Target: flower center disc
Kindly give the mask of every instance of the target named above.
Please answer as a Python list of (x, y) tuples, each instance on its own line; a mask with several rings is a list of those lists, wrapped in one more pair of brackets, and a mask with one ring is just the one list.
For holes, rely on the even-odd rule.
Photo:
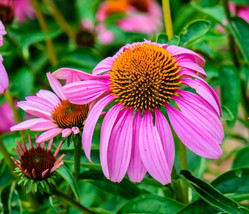
[[(25, 169), (32, 175), (32, 171), (34, 168), (36, 175), (36, 179), (41, 180), (42, 178), (42, 172), (46, 170), (47, 169), (51, 170), (54, 165), (56, 159), (50, 150), (45, 150), (42, 148), (32, 148), (24, 153), (21, 158), (21, 166)], [(47, 176), (49, 176), (49, 173), (47, 173)]]
[(52, 117), (53, 119), (60, 128), (71, 128), (75, 126), (79, 128), (83, 127), (85, 119), (86, 119), (88, 112), (89, 108), (88, 105), (80, 105), (72, 104), (67, 100), (63, 100), (54, 110), (52, 113)]
[(181, 69), (175, 62), (175, 58), (172, 58), (170, 53), (165, 49), (153, 44), (145, 44), (137, 44), (126, 50), (116, 58), (111, 69), (110, 74), (111, 88), (119, 103), (123, 103), (124, 106), (131, 108), (149, 109), (152, 110), (156, 108), (159, 108), (166, 103), (180, 86), (180, 82), (178, 73)]

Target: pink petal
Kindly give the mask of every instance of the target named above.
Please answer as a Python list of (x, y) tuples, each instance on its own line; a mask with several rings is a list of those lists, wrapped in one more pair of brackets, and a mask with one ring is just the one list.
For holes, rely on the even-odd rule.
[(110, 178), (108, 166), (108, 158), (107, 160), (108, 147), (110, 139), (111, 132), (113, 128), (115, 122), (120, 111), (122, 107), (122, 105), (116, 104), (118, 105), (114, 105), (107, 113), (103, 121), (101, 129), (100, 142), (100, 158), (101, 164), (103, 171), (104, 175), (108, 178)]
[(132, 145), (132, 131), (133, 119), (132, 121), (133, 113), (133, 109), (123, 109), (123, 112), (120, 112), (120, 117), (116, 122), (111, 133), (110, 139), (108, 147), (107, 154), (103, 154), (103, 156), (107, 156), (108, 161), (109, 177), (111, 181), (116, 182), (120, 182), (123, 178), (125, 175), (129, 165), (131, 153)]
[(63, 87), (63, 91), (68, 100), (72, 103), (78, 104), (83, 105), (81, 104), (86, 104), (90, 102), (91, 102), (97, 98), (102, 94), (107, 91), (110, 90), (109, 85), (109, 84), (111, 84), (106, 81), (90, 80), (86, 80), (88, 81), (83, 81), (71, 83), (66, 85)]
[(133, 120), (133, 131), (132, 148), (130, 161), (128, 169), (128, 175), (131, 181), (134, 182), (141, 182), (141, 181), (144, 177), (145, 176), (147, 171), (145, 168), (140, 156), (139, 147), (139, 133), (141, 125), (141, 120), (142, 120), (141, 116), (141, 112), (138, 110), (135, 115), (134, 119)]
[(75, 135), (78, 134), (79, 134), (80, 131), (78, 127), (72, 127), (72, 130)]
[(103, 73), (101, 72), (110, 71), (114, 61), (114, 58), (112, 57), (108, 57), (106, 58), (99, 63), (97, 65), (92, 72), (93, 75), (97, 75)]
[(49, 130), (40, 135), (36, 140), (37, 143), (41, 143), (41, 142), (49, 140), (53, 138), (62, 132), (64, 130), (61, 128), (56, 128)]
[(47, 90), (43, 90), (43, 89), (41, 90), (36, 94), (38, 98), (39, 97), (45, 98), (48, 102), (54, 106), (56, 106), (61, 103), (61, 100), (58, 98), (59, 97), (52, 92)]
[(191, 69), (194, 70), (197, 74), (199, 73), (205, 78), (207, 76), (204, 70), (204, 69), (191, 59), (191, 57), (187, 57), (184, 55), (179, 57), (178, 57), (176, 61), (176, 62), (180, 63), (177, 65), (180, 67)]
[(65, 128), (67, 129), (63, 129), (62, 133), (62, 137), (65, 138), (69, 136), (72, 132), (71, 128)]
[(11, 127), (10, 130), (13, 131), (25, 130), (30, 128), (32, 126), (40, 122), (47, 122), (47, 120), (42, 118), (33, 118), (35, 119), (30, 119), (22, 122), (18, 124)]
[(83, 148), (88, 159), (91, 161), (90, 154), (91, 150), (92, 138), (94, 129), (98, 119), (101, 113), (106, 106), (115, 98), (113, 95), (110, 94), (106, 96), (99, 101), (97, 102), (88, 115), (87, 119), (85, 121), (85, 125), (83, 130), (82, 139)]
[(197, 127), (195, 123), (189, 119), (182, 113), (176, 109), (169, 105), (166, 105), (166, 107), (172, 127), (174, 128), (174, 130), (182, 142), (192, 151), (198, 155), (207, 158), (218, 159), (219, 157), (222, 153), (222, 151), (218, 143), (214, 142), (212, 138), (207, 134), (205, 130), (200, 127)]
[(195, 80), (188, 78), (184, 78), (186, 79), (181, 79), (182, 83), (189, 86), (190, 87), (195, 89), (197, 93), (207, 101), (216, 111), (220, 116), (222, 114), (220, 103), (218, 98), (215, 92), (204, 80), (200, 79), (193, 79)]
[(56, 105), (52, 104), (53, 103), (48, 102), (48, 100), (42, 97), (34, 96), (29, 96), (25, 98), (26, 100), (34, 103), (40, 104), (50, 111), (52, 112), (52, 111)]
[(172, 57), (179, 56), (185, 54), (183, 55), (188, 55), (192, 56), (201, 67), (204, 67), (205, 63), (205, 60), (193, 51), (182, 47), (174, 46), (176, 45), (170, 45), (172, 46), (168, 46), (167, 49), (169, 53), (172, 53)]
[(153, 124), (153, 118), (150, 112), (151, 111), (146, 111), (142, 120), (142, 121), (140, 129), (139, 142), (139, 147), (141, 158), (145, 167), (151, 176), (158, 181), (164, 185), (171, 182), (171, 172), (169, 169), (161, 140), (158, 132), (156, 128)]
[(62, 91), (62, 86), (58, 80), (49, 72), (48, 71), (47, 76), (48, 80), (51, 87), (55, 93), (59, 96), (61, 100), (66, 100), (66, 98)]
[(155, 125), (158, 131), (162, 144), (164, 152), (167, 162), (169, 169), (171, 172), (174, 163), (175, 153), (175, 149), (174, 140), (171, 129), (167, 120), (164, 115), (163, 115), (159, 109), (155, 109)]
[(193, 99), (188, 99), (177, 97), (176, 96), (173, 98), (181, 110), (184, 115), (194, 123), (195, 123), (197, 127), (201, 127), (202, 129), (206, 131), (209, 136), (215, 138), (212, 140), (218, 143), (221, 144), (224, 137), (224, 131), (221, 123), (218, 117), (210, 111), (201, 105), (201, 103), (197, 103), (192, 100)]
[(3, 59), (1, 55), (0, 56), (0, 94), (3, 94), (8, 87), (9, 86), (9, 82), (7, 73), (5, 69), (5, 68), (2, 63)]
[(45, 131), (53, 128), (57, 128), (58, 126), (58, 125), (52, 122), (48, 121), (42, 121), (44, 122), (39, 122), (32, 126), (30, 128), (31, 131)]

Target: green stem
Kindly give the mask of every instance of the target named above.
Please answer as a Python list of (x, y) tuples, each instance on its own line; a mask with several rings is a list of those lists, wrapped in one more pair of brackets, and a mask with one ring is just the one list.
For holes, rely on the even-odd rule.
[(170, 5), (169, 0), (162, 0), (163, 9), (164, 17), (165, 25), (166, 29), (166, 33), (168, 36), (168, 41), (170, 41), (172, 39), (173, 35), (173, 29), (171, 17)]
[(51, 0), (43, 0), (48, 7), (50, 9), (51, 13), (59, 26), (60, 26), (62, 30), (66, 33), (68, 37), (74, 40), (75, 40), (76, 37), (74, 31), (68, 23), (57, 7), (55, 3)]
[(81, 143), (79, 135), (75, 135), (74, 138), (74, 175), (76, 180), (78, 179), (80, 172), (80, 159), (81, 155), (80, 157), (81, 149)]
[(13, 98), (8, 88), (5, 93), (5, 95), (6, 99), (9, 104), (12, 111), (14, 115), (14, 120), (18, 123), (22, 122), (21, 121), (21, 119), (17, 110), (15, 106)]
[(55, 189), (52, 192), (54, 195), (55, 196), (63, 202), (69, 205), (70, 206), (74, 207), (76, 209), (85, 214), (96, 214), (79, 203), (74, 200), (70, 197), (60, 192)]
[(0, 151), (2, 154), (4, 158), (4, 159), (6, 162), (13, 176), (16, 177), (15, 173), (14, 172), (15, 166), (13, 162), (10, 157), (10, 155), (2, 140), (0, 140)]
[[(183, 170), (187, 169), (187, 158), (186, 149), (185, 145), (181, 142), (179, 142), (180, 159), (180, 164), (181, 170)], [(182, 202), (187, 204), (188, 202), (189, 204), (188, 193), (188, 186), (186, 182), (184, 181), (182, 181)]]
[[(37, 0), (32, 0), (32, 4), (36, 12), (37, 18), (40, 25), (41, 29), (43, 33), (49, 33), (49, 30), (44, 17), (41, 10), (39, 3)], [(54, 49), (53, 43), (51, 39), (47, 38), (49, 39), (46, 39), (46, 44), (48, 53), (50, 57), (51, 64), (54, 66), (56, 66), (58, 63), (58, 61), (56, 53)]]
[[(184, 201), (183, 200), (183, 197), (181, 189), (181, 185), (179, 179), (173, 179), (172, 182), (174, 189), (175, 199), (180, 202)], [(172, 177), (177, 174), (177, 172), (175, 168), (175, 166), (173, 166), (172, 173)]]

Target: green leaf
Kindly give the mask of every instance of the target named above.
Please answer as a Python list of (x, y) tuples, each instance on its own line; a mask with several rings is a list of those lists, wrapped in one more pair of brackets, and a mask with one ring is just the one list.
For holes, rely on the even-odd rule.
[(180, 46), (187, 46), (193, 42), (200, 38), (207, 33), (210, 28), (210, 22), (205, 20), (195, 20), (186, 26), (183, 30), (180, 35)]
[(248, 64), (249, 64), (249, 24), (243, 19), (239, 17), (233, 17), (231, 21), (229, 22), (229, 26), (232, 33), (243, 55)]
[(233, 126), (235, 123), (237, 119), (238, 110), (238, 106), (240, 101), (240, 93), (241, 95), (240, 84), (241, 86), (240, 80), (237, 69), (235, 67), (231, 66), (222, 66), (220, 69), (220, 77), (221, 93), (221, 97), (222, 105), (227, 107), (230, 110), (234, 117), (234, 119), (230, 121), (226, 121), (229, 126)]
[(107, 193), (111, 193), (115, 195), (119, 195), (120, 196), (127, 199), (131, 199), (140, 195), (144, 193), (144, 191), (140, 190), (135, 184), (131, 182), (127, 179), (123, 179), (120, 183), (116, 183), (112, 182), (104, 177), (103, 173), (98, 171), (93, 170), (89, 170), (89, 171), (84, 172), (79, 176), (79, 180), (87, 181), (91, 183)]
[(239, 201), (244, 200), (245, 195), (248, 200), (249, 196), (249, 169), (248, 167), (246, 168), (239, 168), (228, 171), (223, 174), (215, 179), (212, 183), (213, 186), (227, 196), (234, 199), (235, 200)]
[(231, 111), (225, 106), (221, 106), (222, 108), (222, 117), (219, 119), (224, 120), (231, 120), (229, 121), (234, 120), (234, 117)]
[(234, 159), (232, 167), (233, 169), (241, 167), (249, 167), (249, 146), (248, 146), (246, 147), (245, 147), (239, 150), (236, 155), (235, 159)]
[(175, 213), (183, 207), (184, 206), (180, 203), (171, 199), (172, 198), (166, 198), (154, 195), (144, 195), (129, 201), (121, 207), (117, 213), (153, 213), (160, 214), (171, 213)]
[(157, 36), (156, 41), (158, 43), (163, 44), (167, 44), (168, 42), (168, 38), (167, 34), (163, 33), (161, 33)]
[(71, 173), (69, 169), (64, 165), (63, 165), (58, 169), (55, 171), (69, 184), (73, 191), (75, 195), (76, 199), (79, 199), (79, 192), (77, 184), (73, 178)]
[(174, 45), (178, 46), (180, 42), (179, 36), (175, 36), (177, 35), (173, 36), (173, 38), (167, 43), (170, 45)]
[(202, 180), (195, 177), (188, 171), (186, 170), (182, 170), (180, 174), (184, 177), (187, 182), (198, 195), (204, 200), (211, 205), (225, 212), (232, 213), (230, 214), (244, 213), (248, 213), (249, 211), (245, 208), (239, 205), (239, 204), (225, 196), (211, 185)]

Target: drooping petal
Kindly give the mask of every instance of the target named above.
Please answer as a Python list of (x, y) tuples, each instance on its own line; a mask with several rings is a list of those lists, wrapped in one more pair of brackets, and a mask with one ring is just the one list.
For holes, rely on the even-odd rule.
[(47, 107), (48, 111), (50, 110), (52, 113), (53, 108), (54, 110), (55, 105), (49, 102), (48, 101), (48, 100), (42, 97), (34, 96), (29, 96), (25, 98), (26, 100), (34, 103), (41, 104), (43, 106)]
[(83, 81), (71, 83), (66, 85), (63, 87), (63, 91), (68, 100), (72, 103), (81, 105), (89, 103), (97, 98), (102, 94), (110, 89), (109, 86), (109, 84), (111, 84), (106, 81), (90, 80), (86, 80), (88, 81)]
[(189, 86), (190, 87), (195, 89), (197, 93), (207, 101), (217, 112), (220, 116), (222, 113), (220, 103), (218, 98), (215, 92), (204, 80), (200, 79), (193, 79), (195, 80), (188, 78), (184, 78), (186, 79), (181, 79), (182, 83)]
[(132, 118), (133, 114), (133, 109), (123, 109), (120, 113), (120, 117), (116, 122), (111, 133), (111, 134), (108, 147), (107, 154), (109, 174), (109, 179), (112, 181), (116, 182), (120, 182), (123, 178), (125, 175), (129, 165), (131, 153), (132, 145), (132, 128), (133, 122)]
[(35, 119), (30, 119), (22, 122), (18, 124), (11, 127), (10, 130), (12, 131), (16, 131), (28, 129), (38, 123), (43, 122), (47, 122), (47, 120), (42, 118), (33, 118)]
[(151, 176), (158, 181), (164, 185), (171, 182), (171, 172), (169, 169), (164, 151), (160, 137), (156, 127), (153, 124), (153, 118), (150, 112), (151, 111), (146, 111), (142, 120), (142, 121), (140, 129), (139, 142), (139, 147), (141, 158), (145, 167)]
[(61, 100), (66, 100), (66, 96), (63, 94), (62, 90), (62, 86), (60, 82), (49, 72), (48, 71), (47, 76), (48, 80), (51, 87), (55, 93), (59, 96)]
[(221, 123), (218, 116), (214, 114), (210, 111), (201, 105), (201, 103), (197, 103), (193, 101), (191, 100), (193, 99), (188, 99), (177, 97), (175, 95), (174, 99), (177, 104), (184, 115), (195, 123), (197, 127), (199, 127), (206, 131), (209, 136), (214, 138), (214, 139), (217, 143), (221, 144), (224, 137), (224, 131)]
[(57, 128), (58, 126), (58, 125), (52, 122), (48, 121), (42, 121), (44, 122), (39, 122), (36, 124), (30, 127), (30, 130), (33, 131), (45, 131), (53, 128)]
[(75, 135), (78, 134), (79, 134), (80, 131), (78, 127), (72, 127), (72, 130)]
[(3, 59), (1, 55), (0, 56), (0, 94), (3, 94), (8, 87), (9, 86), (9, 82), (7, 73), (5, 69), (5, 68), (2, 63)]
[(100, 158), (101, 164), (103, 171), (104, 175), (108, 178), (110, 177), (109, 173), (108, 164), (108, 160), (107, 155), (108, 151), (108, 147), (110, 139), (111, 132), (113, 128), (115, 122), (120, 111), (122, 107), (122, 105), (117, 105), (114, 105), (107, 113), (103, 121), (101, 130), (100, 141)]
[(65, 128), (67, 129), (63, 129), (62, 133), (62, 137), (66, 138), (67, 137), (72, 133), (72, 129), (70, 128)]
[(41, 134), (36, 140), (37, 144), (38, 143), (49, 140), (53, 138), (62, 132), (64, 130), (61, 128), (53, 128), (55, 129), (51, 129)]
[(145, 168), (140, 156), (139, 147), (139, 135), (141, 124), (141, 120), (142, 120), (140, 111), (137, 111), (133, 120), (133, 130), (132, 147), (131, 156), (129, 165), (127, 173), (128, 172), (129, 179), (133, 182), (141, 182), (141, 181), (144, 177), (145, 176), (147, 171)]
[(182, 142), (192, 151), (198, 155), (206, 158), (217, 159), (222, 153), (222, 151), (218, 143), (214, 142), (212, 138), (208, 135), (206, 131), (200, 127), (197, 127), (195, 123), (189, 119), (182, 113), (178, 110), (169, 105), (166, 105), (166, 107), (172, 127), (174, 128), (174, 130)]
[(114, 60), (114, 58), (112, 57), (108, 57), (106, 58), (99, 63), (97, 65), (92, 72), (93, 75), (97, 75), (101, 74), (101, 73), (106, 71), (110, 71), (111, 68), (113, 64)]
[(200, 56), (193, 51), (185, 48), (173, 45), (171, 45), (167, 47), (168, 52), (171, 53), (172, 53), (172, 57), (179, 56), (185, 54), (183, 55), (188, 55), (193, 56), (198, 64), (202, 67), (205, 65), (205, 60)]
[(90, 154), (91, 150), (92, 138), (94, 129), (98, 119), (101, 113), (106, 106), (115, 98), (112, 94), (106, 96), (97, 102), (88, 115), (87, 119), (85, 121), (85, 125), (83, 130), (82, 139), (83, 148), (88, 159), (91, 161)]
[(175, 153), (175, 149), (174, 140), (171, 129), (167, 120), (164, 115), (163, 115), (159, 109), (155, 109), (155, 125), (159, 134), (162, 144), (164, 152), (168, 165), (170, 171), (171, 171), (174, 163)]

